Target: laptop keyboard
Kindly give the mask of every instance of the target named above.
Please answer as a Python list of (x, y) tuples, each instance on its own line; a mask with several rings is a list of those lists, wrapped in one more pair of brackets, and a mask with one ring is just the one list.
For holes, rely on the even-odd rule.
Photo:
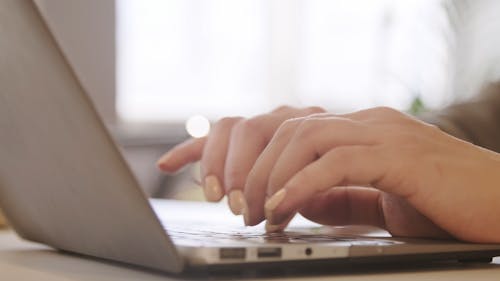
[(183, 242), (188, 242), (200, 244), (208, 242), (212, 243), (214, 242), (227, 243), (236, 242), (257, 243), (259, 244), (266, 243), (329, 243), (348, 242), (353, 245), (385, 245), (394, 244), (394, 241), (364, 237), (358, 237), (336, 236), (323, 233), (320, 233), (320, 227), (286, 231), (275, 233), (267, 233), (262, 230), (255, 229), (251, 227), (228, 227), (226, 228), (218, 226), (202, 225), (175, 225), (170, 224), (167, 228), (168, 234), (174, 241)]

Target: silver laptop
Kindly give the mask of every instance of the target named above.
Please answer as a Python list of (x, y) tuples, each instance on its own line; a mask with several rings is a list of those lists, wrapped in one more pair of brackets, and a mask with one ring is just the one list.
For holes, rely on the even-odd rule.
[(65, 251), (171, 272), (181, 272), (190, 268), (246, 265), (276, 265), (293, 262), (304, 264), (315, 261), (328, 263), (398, 261), (404, 259), (489, 259), (500, 254), (500, 245), (473, 244), (445, 241), (391, 238), (386, 236), (356, 236), (346, 232), (341, 228), (313, 228), (313, 233), (306, 222), (294, 221), (287, 232), (279, 234), (265, 234), (262, 228), (247, 228), (233, 218), (224, 206), (211, 204), (148, 200), (145, 196), (97, 114), (94, 108), (44, 23), (34, 4), (27, 0), (1, 0), (0, 5), (0, 205), (15, 231), (23, 238), (43, 243)]

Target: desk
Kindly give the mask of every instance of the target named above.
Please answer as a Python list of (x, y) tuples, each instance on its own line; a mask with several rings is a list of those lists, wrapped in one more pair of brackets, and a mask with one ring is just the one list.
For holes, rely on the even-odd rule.
[(500, 258), (496, 258), (492, 264), (453, 264), (422, 266), (417, 267), (407, 266), (403, 268), (395, 268), (378, 270), (374, 269), (368, 270), (331, 271), (327, 273), (322, 272), (315, 275), (305, 273), (293, 276), (284, 274), (278, 275), (255, 274), (234, 276), (228, 275), (192, 276), (176, 276), (145, 270), (124, 265), (76, 256), (59, 252), (43, 245), (24, 241), (20, 239), (10, 230), (0, 230), (0, 280), (34, 280), (39, 281), (48, 280), (61, 281), (120, 280), (142, 280), (146, 281), (155, 280), (228, 280), (234, 279), (255, 280), (279, 280), (281, 276), (283, 280), (401, 280), (500, 280)]

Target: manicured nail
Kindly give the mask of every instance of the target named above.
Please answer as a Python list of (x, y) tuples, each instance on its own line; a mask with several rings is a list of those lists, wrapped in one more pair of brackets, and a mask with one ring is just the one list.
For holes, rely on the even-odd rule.
[(275, 232), (279, 232), (283, 230), (282, 227), (282, 225), (277, 225), (271, 224), (267, 222), (266, 223), (265, 228), (266, 232), (270, 233)]
[(286, 194), (286, 190), (285, 189), (281, 189), (270, 198), (265, 204), (265, 209), (266, 213), (270, 213), (271, 212), (281, 203), (284, 198)]
[(242, 211), (243, 219), (244, 217), (244, 222), (245, 226), (249, 226), (249, 220), (248, 207), (245, 202), (245, 205)]
[(237, 189), (232, 191), (229, 194), (229, 206), (234, 215), (239, 215), (243, 214), (243, 211), (246, 206), (246, 202), (242, 191)]
[(222, 188), (219, 181), (217, 177), (213, 175), (210, 175), (205, 178), (205, 182), (203, 190), (204, 190), (205, 197), (208, 201), (215, 202), (220, 200), (224, 195)]
[(172, 155), (169, 151), (168, 153), (166, 153), (162, 156), (160, 158), (156, 163), (158, 167), (162, 168), (163, 165), (169, 161)]

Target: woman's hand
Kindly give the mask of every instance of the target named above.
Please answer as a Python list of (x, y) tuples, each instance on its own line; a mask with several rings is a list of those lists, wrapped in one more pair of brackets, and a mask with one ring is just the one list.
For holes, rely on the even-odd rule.
[(267, 218), (268, 231), (283, 229), (297, 211), (315, 221), (326, 224), (371, 224), (385, 228), (394, 235), (420, 237), (443, 237), (451, 235), (459, 239), (476, 242), (500, 242), (500, 155), (455, 138), (430, 125), (423, 123), (390, 108), (376, 108), (344, 115), (320, 114), (299, 118), (289, 119), (282, 124), (272, 138), (253, 165), (246, 179), (244, 190), (248, 208), (245, 219), (247, 224), (254, 225)]
[(267, 218), (267, 230), (272, 231), (283, 229), (296, 211), (316, 222), (329, 225), (368, 224), (382, 227), (397, 236), (424, 237), (446, 237), (451, 235), (460, 239), (477, 242), (500, 242), (500, 225), (497, 221), (500, 213), (500, 155), (451, 137), (438, 129), (389, 108), (376, 108), (343, 115), (313, 114), (324, 111), (319, 108), (298, 109), (283, 107), (268, 114), (249, 119), (237, 118), (226, 118), (217, 123), (207, 138), (190, 140), (178, 146), (162, 157), (158, 163), (162, 171), (173, 172), (190, 162), (201, 160), (205, 194), (208, 200), (216, 201), (229, 194), (230, 207), (235, 214), (244, 214), (246, 225), (254, 225)]
[(325, 112), (321, 107), (311, 107), (300, 109), (284, 106), (269, 113), (249, 119), (239, 117), (225, 118), (216, 123), (213, 127), (208, 137), (189, 140), (175, 147), (161, 158), (158, 162), (159, 168), (166, 172), (175, 172), (189, 163), (201, 160), (201, 171), (205, 197), (209, 201), (220, 201), (224, 195), (228, 194), (230, 208), (234, 214), (242, 214), (247, 208), (244, 197), (243, 192), (247, 177), (256, 160), (265, 148), (277, 129), (286, 120), (318, 113)]

